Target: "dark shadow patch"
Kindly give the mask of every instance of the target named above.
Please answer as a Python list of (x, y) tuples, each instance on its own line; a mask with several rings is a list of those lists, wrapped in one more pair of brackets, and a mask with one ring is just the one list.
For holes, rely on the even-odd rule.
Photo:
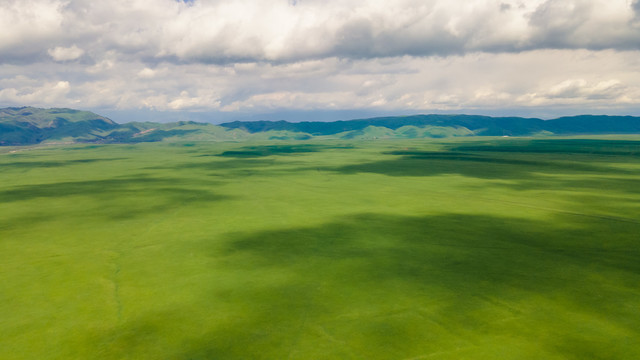
[[(275, 158), (238, 158), (227, 160), (218, 159), (214, 161), (201, 162), (183, 163), (171, 166), (150, 167), (146, 169), (171, 169), (180, 171), (187, 170), (192, 170), (205, 171), (207, 175), (219, 178), (234, 178), (251, 176), (256, 175), (275, 175), (286, 171), (278, 167), (283, 164), (277, 162)], [(289, 162), (283, 165), (292, 165)]]
[(275, 145), (251, 146), (243, 147), (237, 150), (229, 150), (217, 155), (223, 157), (246, 158), (259, 157), (263, 157), (275, 155), (292, 155), (316, 152), (333, 149), (351, 149), (351, 146), (334, 146), (310, 144), (290, 144), (288, 145)]
[(215, 171), (222, 170), (229, 170), (240, 169), (255, 168), (268, 167), (275, 164), (275, 159), (234, 159), (232, 160), (217, 161), (193, 163), (184, 163), (171, 167), (177, 169), (198, 169)]
[(422, 159), (426, 160), (435, 159), (445, 159), (451, 161), (460, 161), (503, 164), (516, 165), (534, 165), (547, 166), (551, 164), (547, 162), (522, 159), (515, 159), (500, 157), (490, 157), (485, 155), (450, 151), (393, 151), (386, 154), (403, 156), (408, 159)]
[[(398, 270), (424, 266), (455, 270), (449, 265), (456, 264), (463, 266), (461, 277), (471, 277), (472, 282), (479, 283), (478, 276), (502, 277), (514, 286), (522, 285), (521, 278), (535, 273), (537, 277), (546, 273), (548, 279), (563, 279), (562, 272), (553, 266), (565, 267), (575, 262), (578, 267), (606, 263), (608, 257), (615, 257), (609, 264), (640, 274), (640, 262), (635, 261), (640, 255), (632, 229), (640, 229), (640, 222), (627, 223), (613, 219), (601, 219), (604, 224), (590, 225), (591, 218), (581, 218), (581, 214), (565, 215), (564, 222), (579, 225), (579, 229), (561, 230), (551, 224), (524, 219), (450, 214), (446, 215), (425, 217), (413, 217), (370, 215), (355, 216), (316, 228), (305, 228), (266, 232), (245, 237), (238, 237), (233, 241), (229, 251), (250, 253), (264, 260), (265, 264), (275, 266), (303, 265), (313, 258), (340, 260), (364, 257), (369, 260), (396, 258)], [(387, 274), (398, 275), (383, 268), (382, 264), (371, 264), (372, 268), (368, 273), (383, 277)], [(440, 254), (454, 255), (461, 252), (466, 254), (464, 258), (456, 260), (449, 256), (440, 259)], [(620, 229), (612, 234), (609, 226), (612, 221)], [(614, 243), (605, 245), (602, 240), (613, 238)], [(406, 274), (425, 276), (429, 275), (410, 271)]]
[(474, 145), (459, 145), (451, 146), (450, 150), (454, 151), (473, 152), (497, 152), (520, 153), (561, 154), (576, 154), (605, 155), (640, 156), (640, 141), (618, 140), (586, 139), (552, 139), (548, 140), (516, 140), (500, 141), (498, 140), (482, 142)]
[(86, 150), (102, 148), (108, 145), (89, 145), (87, 146), (81, 146), (67, 147), (63, 148), (63, 150), (68, 151), (75, 151), (79, 150), (83, 151)]
[(192, 197), (198, 196), (200, 198), (207, 200), (209, 192), (207, 191), (189, 190), (181, 180), (175, 179), (155, 178), (142, 176), (140, 177), (133, 177), (98, 180), (77, 181), (30, 185), (17, 186), (0, 192), (0, 199), (5, 202), (28, 200), (36, 198), (54, 198), (80, 195), (106, 197), (114, 196), (114, 194), (141, 194), (145, 192), (159, 191), (158, 195), (170, 193), (182, 193)]
[[(18, 186), (0, 191), (0, 202), (6, 203), (10, 202), (27, 201), (35, 199), (48, 199), (52, 200), (76, 197), (83, 197), (96, 207), (84, 209), (83, 213), (75, 216), (100, 216), (114, 220), (121, 220), (179, 209), (183, 206), (226, 200), (231, 197), (225, 195), (221, 195), (202, 187), (202, 182), (187, 182), (181, 179), (159, 178), (140, 176), (136, 177), (117, 178), (100, 180), (74, 181), (43, 184)], [(59, 211), (77, 211), (72, 207), (67, 207)], [(50, 203), (44, 202), (45, 208)], [(217, 184), (210, 181), (209, 185)], [(33, 219), (25, 218), (26, 222)]]
[(549, 185), (551, 180), (539, 174), (596, 175), (614, 176), (619, 175), (640, 175), (640, 171), (632, 168), (614, 167), (607, 165), (615, 162), (626, 163), (637, 163), (636, 154), (640, 152), (636, 147), (640, 142), (595, 140), (493, 140), (463, 145), (448, 145), (447, 149), (440, 151), (405, 150), (385, 152), (384, 155), (395, 155), (392, 159), (349, 165), (328, 170), (333, 170), (344, 173), (376, 173), (394, 176), (434, 176), (446, 174), (457, 174), (470, 177), (521, 181), (538, 180)]
[(90, 159), (59, 160), (43, 161), (26, 161), (16, 162), (0, 163), (0, 170), (5, 169), (18, 169), (25, 170), (45, 168), (63, 167), (78, 164), (97, 163), (95, 162), (114, 161), (125, 160), (128, 158), (94, 158)]
[(457, 174), (470, 177), (493, 179), (517, 179), (525, 177), (527, 173), (534, 171), (529, 166), (534, 164), (539, 171), (539, 164), (524, 160), (518, 160), (472, 156), (450, 155), (440, 155), (434, 156), (430, 154), (425, 156), (413, 154), (399, 157), (395, 159), (361, 163), (334, 168), (326, 168), (322, 170), (336, 171), (345, 174), (374, 173), (392, 176), (435, 176), (447, 174)]
[[(578, 357), (590, 331), (599, 336), (599, 343), (589, 348), (595, 354), (626, 355), (639, 353), (632, 339), (640, 335), (640, 324), (637, 320), (637, 283), (640, 279), (640, 253), (636, 247), (639, 224), (594, 221), (576, 216), (565, 216), (552, 223), (515, 218), (457, 214), (417, 217), (364, 214), (317, 226), (232, 235), (226, 249), (228, 270), (243, 275), (230, 289), (212, 294), (213, 298), (238, 306), (237, 313), (230, 312), (218, 328), (189, 343), (180, 359), (201, 358), (288, 358), (293, 353), (305, 358), (303, 343), (332, 350), (332, 358), (407, 358), (455, 351), (458, 347), (470, 347), (471, 353), (494, 351), (504, 345), (525, 344), (548, 355)], [(625, 338), (609, 333), (609, 326), (624, 330)], [(605, 318), (608, 325), (600, 329), (593, 326)]]

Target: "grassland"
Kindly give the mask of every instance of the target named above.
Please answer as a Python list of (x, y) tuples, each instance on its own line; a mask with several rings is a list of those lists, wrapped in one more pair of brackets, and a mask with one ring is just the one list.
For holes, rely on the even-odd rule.
[(640, 347), (640, 139), (631, 136), (624, 139), (489, 139), (228, 143), (190, 143), (14, 148), (0, 157), (0, 359), (639, 359)]

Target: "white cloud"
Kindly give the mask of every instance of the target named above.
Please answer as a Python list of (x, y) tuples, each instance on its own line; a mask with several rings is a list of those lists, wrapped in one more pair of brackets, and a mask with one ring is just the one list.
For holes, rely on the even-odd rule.
[(63, 61), (74, 60), (80, 58), (84, 54), (84, 50), (81, 49), (74, 45), (70, 47), (56, 47), (48, 50), (48, 54), (56, 61)]
[(206, 94), (206, 91), (202, 91), (200, 94), (193, 96), (190, 95), (188, 91), (182, 91), (180, 95), (171, 100), (166, 106), (172, 110), (179, 110), (188, 109), (192, 110), (213, 109), (217, 109), (220, 103), (215, 97), (210, 94)]
[(367, 0), (322, 1), (198, 0), (185, 3), (172, 0), (114, 0), (106, 2), (87, 0), (0, 0), (0, 105), (44, 104), (126, 109), (255, 111), (277, 109), (344, 109), (371, 108), (402, 111), (414, 111), (559, 106), (605, 107), (639, 103), (639, 3), (626, 0), (399, 0), (395, 1)]
[(63, 2), (53, 0), (49, 1), (29, 0), (24, 1), (18, 0), (3, 0), (0, 6), (0, 44), (0, 50), (4, 52), (9, 51), (16, 51), (18, 46), (27, 46), (29, 42), (35, 41), (36, 42), (52, 39), (60, 35), (65, 14), (63, 12)]
[(156, 75), (156, 71), (147, 67), (138, 72), (138, 77), (143, 78), (152, 78)]
[(87, 67), (85, 71), (88, 73), (93, 74), (103, 73), (113, 68), (115, 64), (114, 61), (110, 60), (103, 60), (89, 67)]
[(595, 82), (590, 82), (584, 79), (568, 79), (553, 86), (545, 93), (541, 94), (543, 98), (552, 99), (569, 99), (573, 100), (577, 99), (581, 101), (592, 100), (602, 100), (609, 101), (618, 99), (629, 94), (631, 87), (623, 84), (618, 79), (613, 79)]
[(186, 3), (173, 0), (115, 0), (104, 2), (85, 0), (32, 0), (26, 1), (6, 0), (8, 5), (0, 7), (0, 48), (15, 55), (35, 54), (54, 39), (59, 45), (57, 57), (67, 59), (79, 51), (70, 44), (76, 44), (98, 58), (107, 51), (115, 51), (122, 55), (169, 61), (216, 63), (231, 63), (241, 61), (264, 61), (287, 62), (334, 57), (359, 58), (464, 54), (468, 52), (515, 52), (547, 48), (636, 49), (640, 30), (634, 23), (636, 14), (630, 0), (530, 0), (525, 2), (513, 0), (399, 0), (391, 2), (379, 0), (301, 1), (294, 4), (285, 0), (266, 2), (259, 0), (213, 1), (203, 0)]
[[(640, 62), (637, 52), (632, 51), (544, 50), (520, 53), (486, 54), (478, 53), (461, 56), (439, 57), (406, 57), (352, 60), (333, 58), (280, 64), (261, 62), (231, 65), (177, 64), (167, 63), (152, 70), (139, 61), (130, 62), (114, 59), (109, 60), (108, 65), (75, 63), (72, 68), (62, 63), (54, 63), (43, 70), (40, 64), (0, 67), (1, 105), (49, 104), (53, 106), (78, 106), (97, 108), (176, 110), (202, 111), (210, 110), (254, 112), (282, 109), (312, 110), (327, 109), (377, 109), (400, 112), (469, 109), (531, 108), (549, 106), (572, 106), (582, 104), (585, 111), (591, 107), (605, 108), (640, 103), (640, 75), (636, 70)], [(59, 73), (69, 73), (70, 69), (77, 71), (72, 80), (60, 80)], [(17, 71), (33, 75), (29, 77), (10, 75)], [(67, 86), (54, 87), (61, 81), (67, 81)], [(97, 65), (102, 70), (94, 71)]]
[(71, 88), (69, 82), (65, 81), (58, 81), (56, 82), (48, 82), (38, 86), (30, 86), (18, 88), (6, 88), (0, 89), (0, 102), (8, 102), (20, 104), (32, 104), (42, 106), (54, 106), (59, 103), (70, 103), (66, 96), (70, 92)]

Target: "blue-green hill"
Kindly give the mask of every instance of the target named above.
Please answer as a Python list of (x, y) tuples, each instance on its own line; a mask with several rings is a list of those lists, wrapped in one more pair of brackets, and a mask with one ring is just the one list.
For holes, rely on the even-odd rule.
[(0, 109), (0, 145), (29, 145), (43, 143), (77, 142), (84, 143), (128, 143), (187, 140), (243, 140), (250, 135), (246, 131), (230, 129), (210, 124), (191, 122), (159, 123), (147, 122), (132, 122), (124, 124), (119, 124), (107, 118), (88, 111), (61, 108), (45, 109), (30, 107)]
[(21, 108), (10, 108), (0, 109), (0, 145), (24, 145), (41, 143), (48, 140), (67, 141), (74, 141), (80, 138), (88, 140), (99, 138), (101, 134), (111, 131), (120, 126), (109, 119), (91, 112), (62, 108), (44, 109), (29, 107)]
[(547, 120), (535, 118), (507, 117), (495, 117), (472, 115), (446, 115), (433, 114), (425, 115), (386, 117), (329, 122), (299, 122), (275, 121), (256, 121), (246, 122), (236, 121), (220, 125), (227, 128), (241, 129), (254, 133), (273, 130), (306, 132), (315, 136), (324, 135), (332, 135), (352, 131), (362, 131), (370, 126), (381, 127), (397, 130), (407, 126), (422, 128), (428, 127), (457, 129), (443, 132), (444, 136), (450, 131), (458, 134), (466, 128), (472, 134), (480, 136), (526, 136), (544, 132), (562, 135), (595, 134), (617, 134), (640, 133), (640, 117), (624, 116), (604, 116), (584, 115)]
[(128, 143), (170, 141), (229, 141), (258, 140), (306, 140), (314, 138), (359, 139), (426, 138), (441, 138), (459, 136), (528, 136), (541, 134), (554, 135), (640, 134), (640, 117), (624, 116), (601, 116), (585, 115), (547, 120), (535, 118), (505, 117), (495, 117), (471, 115), (422, 115), (387, 117), (326, 122), (251, 121), (247, 122), (236, 121), (219, 125), (184, 121), (171, 123), (137, 122), (118, 124), (107, 118), (91, 112), (61, 108), (45, 109), (30, 107), (0, 109), (0, 145), (29, 145), (43, 143), (78, 142), (93, 143)]
[(222, 127), (243, 129), (252, 133), (273, 130), (284, 130), (305, 132), (316, 136), (321, 135), (331, 135), (349, 131), (362, 130), (370, 126), (382, 127), (395, 130), (405, 126), (423, 127), (428, 126), (442, 127), (465, 128), (471, 130), (477, 135), (495, 136), (510, 135), (526, 135), (538, 132), (543, 130), (545, 121), (540, 119), (509, 117), (497, 118), (485, 116), (469, 115), (423, 115), (388, 117), (329, 122), (297, 122), (293, 123), (284, 121), (262, 121), (242, 122), (238, 121), (221, 124)]

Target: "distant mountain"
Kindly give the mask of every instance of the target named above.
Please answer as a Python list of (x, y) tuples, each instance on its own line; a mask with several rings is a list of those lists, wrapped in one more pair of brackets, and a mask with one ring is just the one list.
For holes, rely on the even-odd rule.
[(298, 122), (294, 123), (283, 121), (260, 121), (244, 122), (236, 121), (219, 125), (227, 128), (242, 129), (252, 133), (274, 130), (283, 130), (308, 133), (315, 136), (330, 135), (353, 131), (362, 131), (368, 127), (373, 126), (396, 130), (409, 126), (420, 128), (431, 127), (461, 129), (465, 129), (470, 132), (465, 135), (488, 136), (527, 136), (542, 133), (551, 133), (559, 135), (602, 134), (617, 134), (640, 133), (640, 117), (624, 116), (601, 116), (585, 115), (546, 120), (534, 118), (508, 117), (493, 117), (473, 115), (422, 115), (386, 117), (329, 122)]
[(45, 143), (128, 143), (181, 140), (241, 140), (251, 135), (245, 131), (229, 129), (209, 124), (190, 122), (162, 123), (142, 123), (132, 122), (125, 124), (118, 124), (107, 118), (91, 112), (62, 108), (45, 109), (30, 107), (0, 109), (0, 145), (29, 145)]
[(21, 145), (36, 144), (51, 139), (57, 139), (62, 141), (80, 138), (90, 140), (96, 137), (98, 133), (108, 132), (120, 126), (109, 119), (87, 111), (57, 108), (51, 109), (44, 109), (28, 107), (8, 108), (0, 109), (0, 145)]
[(534, 118), (477, 116), (473, 115), (422, 115), (387, 117), (328, 122), (255, 121), (243, 122), (238, 121), (216, 125), (192, 122), (159, 123), (147, 122), (134, 122), (118, 124), (107, 118), (91, 112), (63, 108), (45, 109), (30, 107), (0, 109), (0, 145), (27, 145), (43, 143), (128, 143), (166, 141), (223, 141), (272, 140), (343, 139), (439, 138), (462, 136), (524, 136), (541, 135), (640, 134), (640, 117), (624, 116), (601, 116), (585, 115), (545, 120)]
[(344, 132), (362, 130), (370, 126), (382, 127), (395, 130), (405, 126), (426, 127), (424, 126), (458, 128), (465, 128), (471, 131), (476, 135), (487, 136), (518, 135), (527, 135), (542, 131), (544, 120), (538, 119), (511, 117), (494, 117), (470, 115), (433, 115), (422, 115), (386, 117), (329, 122), (298, 122), (294, 123), (283, 121), (262, 121), (242, 122), (238, 121), (221, 124), (222, 127), (242, 129), (252, 133), (274, 130), (284, 130), (308, 133), (315, 136), (332, 135)]
[(640, 117), (626, 116), (611, 116), (601, 115), (597, 116), (591, 115), (579, 115), (581, 116), (563, 117), (545, 122), (545, 130), (557, 134), (619, 134), (640, 133)]

